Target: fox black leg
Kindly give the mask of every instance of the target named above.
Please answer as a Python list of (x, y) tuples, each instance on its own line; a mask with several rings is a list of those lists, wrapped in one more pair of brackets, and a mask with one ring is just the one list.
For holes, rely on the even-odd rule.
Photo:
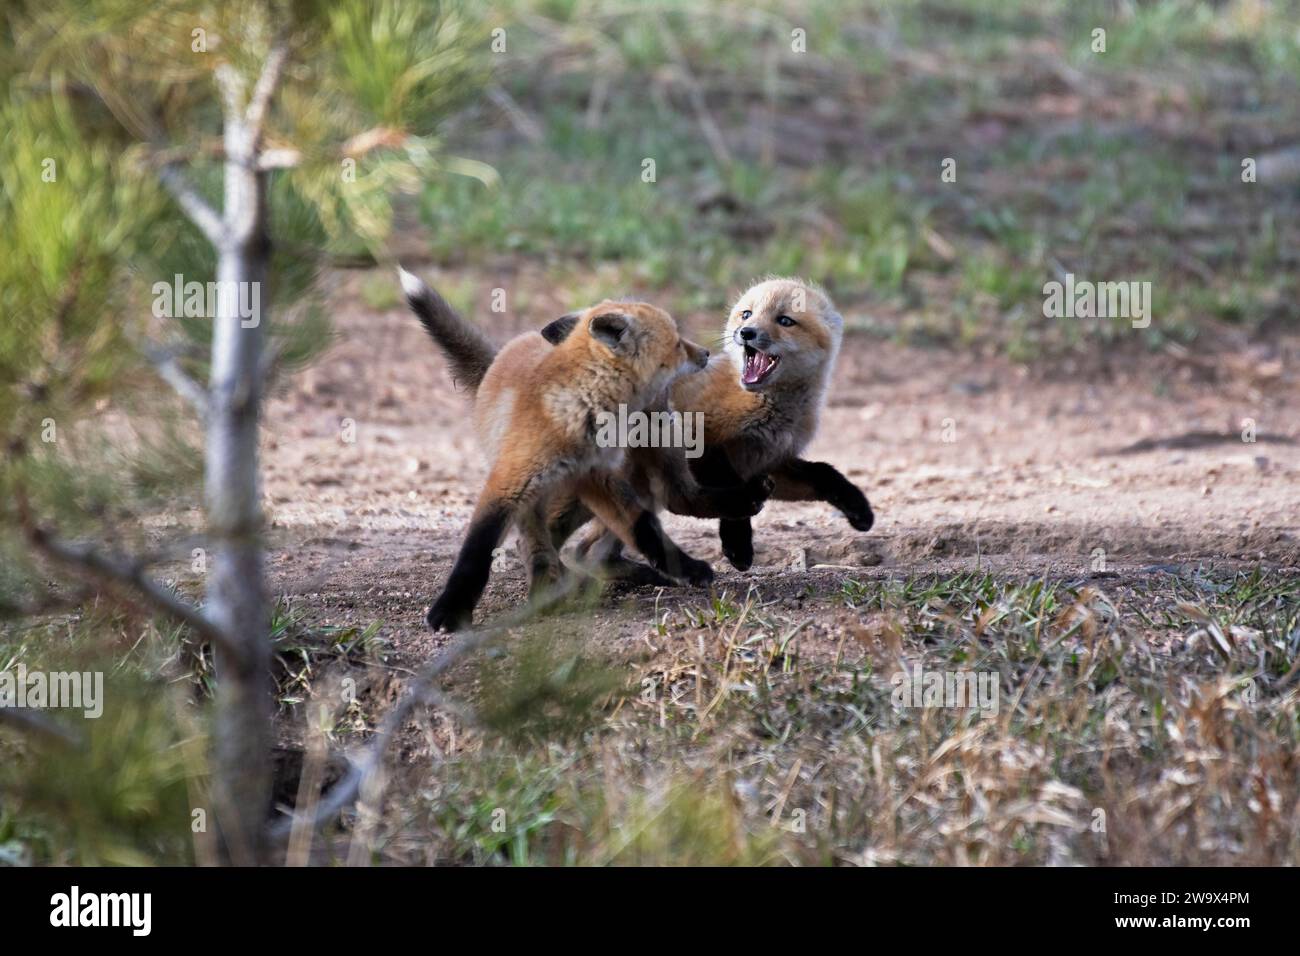
[(644, 508), (633, 523), (632, 531), (637, 549), (647, 558), (653, 568), (673, 576), (683, 578), (693, 585), (704, 585), (713, 581), (713, 571), (707, 563), (691, 557), (679, 549), (663, 530), (653, 511)]
[[(749, 518), (722, 518), (719, 523), (719, 537), (724, 556), (737, 570), (744, 571), (749, 569), (753, 562), (753, 535)], [(697, 479), (703, 484), (711, 486), (737, 485), (744, 483), (723, 450), (717, 447), (706, 450), (702, 456), (693, 462), (692, 469)]]
[(557, 518), (551, 523), (550, 532), (553, 547), (558, 551), (575, 532), (591, 519), (591, 512), (583, 505), (575, 500), (567, 506)]
[(472, 613), (486, 586), (490, 574), (493, 553), (508, 527), (511, 516), (509, 509), (499, 505), (480, 509), (475, 515), (444, 588), (427, 613), (426, 620), (432, 629), (454, 631), (468, 625), (472, 618)]
[(829, 463), (792, 459), (773, 469), (772, 476), (775, 481), (772, 497), (781, 500), (822, 500), (831, 504), (843, 513), (853, 528), (859, 531), (867, 531), (872, 527), (875, 517), (864, 493)]
[(563, 566), (547, 525), (547, 502), (543, 499), (520, 511), (518, 524), (520, 532), (518, 549), (527, 571), (529, 600), (537, 599), (546, 591), (558, 583), (562, 575)]
[(653, 511), (644, 507), (628, 481), (606, 473), (589, 477), (580, 490), (579, 497), (610, 530), (614, 531), (624, 543), (639, 550), (655, 569), (697, 585), (708, 584), (714, 577), (709, 565), (682, 552), (664, 531)]
[(723, 554), (736, 570), (745, 571), (752, 566), (754, 554), (753, 549), (753, 532), (749, 519), (721, 519), (719, 523), (719, 538)]
[(724, 454), (715, 452), (699, 470), (707, 474), (707, 481), (701, 480), (696, 468), (685, 458), (663, 456), (655, 465), (661, 468), (662, 491), (660, 496), (668, 510), (676, 514), (702, 518), (747, 518), (760, 512), (774, 485), (766, 475), (758, 475), (746, 481), (733, 468)]
[(630, 587), (649, 586), (674, 586), (677, 582), (647, 564), (623, 556), (623, 541), (603, 524), (596, 522), (580, 539), (575, 550), (575, 557), (587, 572), (607, 581)]

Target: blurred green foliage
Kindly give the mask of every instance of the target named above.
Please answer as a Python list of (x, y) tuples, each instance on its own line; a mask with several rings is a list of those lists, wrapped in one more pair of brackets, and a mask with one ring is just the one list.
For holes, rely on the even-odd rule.
[[(693, 308), (715, 310), (759, 275), (801, 273), (827, 286), (845, 308), (851, 328), (882, 329), (919, 344), (991, 345), (1025, 361), (1066, 350), (1191, 340), (1219, 320), (1255, 328), (1296, 321), (1297, 279), (1289, 247), (1300, 241), (1295, 184), (1242, 183), (1240, 160), (1285, 144), (1300, 121), (1300, 5), (1293, 0), (1156, 0), (1144, 3), (947, 0), (769, 0), (755, 4), (671, 2), (647, 6), (514, 0), (492, 6), (511, 43), (497, 75), (541, 136), (520, 135), (497, 108), (480, 108), (448, 135), (450, 147), (484, 157), (502, 173), (498, 188), (456, 179), (427, 183), (420, 206), (435, 255), (453, 270), (505, 257), (539, 260), (563, 283), (583, 288), (583, 275), (600, 266), (602, 285), (665, 293)], [(1151, 281), (1159, 300), (1159, 321), (1136, 333), (1123, 321), (1085, 326), (1044, 317), (1041, 287), (1066, 269), (1078, 275)], [(957, 182), (942, 181), (940, 162), (956, 159)], [(647, 157), (657, 163), (654, 183), (640, 179)], [(1097, 28), (1106, 29), (1105, 52), (1092, 49)], [(793, 51), (794, 31), (803, 31), (806, 51)], [(711, 145), (711, 125), (728, 153)]]
[[(64, 668), (69, 659), (93, 658), (106, 676), (109, 706), (99, 721), (76, 721), (85, 744), (51, 754), (5, 735), (0, 741), (0, 861), (115, 863), (179, 862), (193, 858), (190, 812), (201, 798), (206, 727), (201, 703), (212, 679), (211, 658), (180, 626), (156, 621), (76, 574), (34, 562), (23, 537), (37, 523), (60, 536), (98, 541), (100, 550), (172, 578), (188, 601), (202, 586), (202, 569), (188, 566), (193, 545), (204, 540), (192, 510), (202, 472), (202, 424), (192, 410), (165, 393), (154, 369), (160, 351), (195, 382), (207, 381), (211, 317), (161, 308), (154, 287), (214, 281), (216, 251), (159, 185), (157, 167), (177, 163), (213, 209), (221, 210), (223, 109), (217, 72), (227, 68), (250, 91), (274, 43), (285, 42), (291, 55), (267, 118), (267, 146), (297, 152), (298, 166), (269, 173), (270, 268), (260, 302), (276, 373), (292, 372), (320, 353), (333, 339), (319, 279), (330, 257), (382, 256), (395, 197), (452, 168), (491, 181), (491, 169), (443, 152), (437, 133), (446, 116), (481, 89), (489, 70), (471, 3), (386, 0), (240, 0), (217, 4), (195, 0), (58, 0), (40, 4), (19, 0), (0, 11), (0, 75), (6, 82), (0, 120), (0, 415), (0, 664)], [(281, 702), (300, 702), (319, 658), (344, 658), (369, 646), (375, 629), (335, 629), (322, 636), (279, 614), (273, 624)], [(35, 641), (54, 630), (68, 639)]]

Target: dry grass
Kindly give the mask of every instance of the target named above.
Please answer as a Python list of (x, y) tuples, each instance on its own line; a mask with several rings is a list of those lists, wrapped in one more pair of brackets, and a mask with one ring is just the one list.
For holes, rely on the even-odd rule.
[[(1284, 864), (1300, 860), (1300, 796), (1296, 679), (1300, 628), (1300, 582), (1256, 573), (1156, 578), (1103, 590), (1092, 583), (1017, 582), (976, 575), (945, 579), (851, 581), (799, 599), (764, 600), (759, 593), (666, 611), (646, 631), (643, 659), (607, 668), (627, 682), (591, 719), (589, 697), (601, 665), (556, 634), (585, 626), (547, 623), (491, 666), (511, 671), (513, 719), (528, 711), (519, 690), (532, 680), (550, 717), (546, 736), (504, 736), (443, 714), (423, 725), (394, 781), (371, 848), (375, 861), (546, 864), (656, 863), (745, 864)], [(928, 671), (994, 674), (999, 692), (996, 714), (948, 706), (896, 707), (893, 674), (919, 666)], [(587, 726), (554, 733), (555, 708), (571, 678), (577, 688), (569, 715), (588, 714)], [(496, 691), (482, 670), (457, 676), (450, 690), (488, 698)], [(422, 735), (438, 754), (426, 760), (417, 741)]]

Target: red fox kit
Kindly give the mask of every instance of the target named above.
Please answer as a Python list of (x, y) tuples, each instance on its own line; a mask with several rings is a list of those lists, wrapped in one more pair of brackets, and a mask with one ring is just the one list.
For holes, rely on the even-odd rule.
[(621, 406), (637, 411), (658, 400), (679, 377), (706, 366), (709, 352), (681, 338), (669, 313), (642, 302), (605, 301), (564, 319), (568, 334), (554, 346), (538, 332), (528, 332), (513, 339), (494, 355), (491, 346), (416, 276), (401, 269), (400, 277), (409, 305), (450, 358), (454, 373), (477, 388), (473, 416), (491, 466), (465, 539), (446, 584), (426, 616), (431, 628), (453, 630), (468, 624), (489, 577), (492, 552), (513, 523), (518, 523), (533, 547), (533, 574), (560, 567), (546, 522), (562, 523), (555, 504), (571, 499), (598, 518), (624, 544), (641, 552), (656, 569), (699, 585), (713, 580), (711, 567), (679, 550), (621, 473), (624, 449), (601, 447), (594, 439), (596, 416)]
[[(839, 508), (855, 530), (868, 531), (875, 520), (865, 495), (830, 464), (803, 460), (798, 456), (814, 436), (843, 331), (843, 321), (824, 292), (800, 280), (773, 277), (744, 291), (732, 308), (726, 325), (725, 348), (699, 374), (681, 379), (673, 386), (672, 406), (683, 411), (704, 411), (704, 455), (690, 463), (668, 451), (650, 459), (637, 459), (643, 468), (676, 471), (688, 463), (697, 481), (708, 486), (726, 486), (767, 473), (774, 482), (771, 497), (780, 500), (824, 500)], [(753, 559), (752, 531), (747, 517), (723, 517), (720, 523), (721, 544), (726, 557), (739, 570), (749, 569)], [(616, 556), (619, 543), (605, 538), (604, 552)], [(583, 547), (590, 549), (596, 540), (589, 536)]]
[[(684, 379), (674, 387), (674, 401), (679, 407), (706, 409), (705, 455), (692, 465), (700, 481), (721, 481), (733, 468), (743, 478), (766, 472), (774, 482), (773, 498), (780, 500), (821, 500), (841, 510), (854, 530), (868, 531), (875, 520), (866, 496), (829, 463), (804, 461), (799, 455), (814, 436), (843, 332), (843, 320), (825, 293), (813, 285), (791, 278), (772, 278), (755, 285), (741, 295), (730, 311), (724, 352), (692, 382)], [(719, 526), (723, 552), (734, 566), (743, 571), (753, 562), (752, 534), (748, 519), (724, 519)]]

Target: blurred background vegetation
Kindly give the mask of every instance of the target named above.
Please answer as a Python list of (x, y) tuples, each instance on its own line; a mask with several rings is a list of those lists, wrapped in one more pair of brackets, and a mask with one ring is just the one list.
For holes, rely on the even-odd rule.
[[(263, 146), (280, 150), (265, 202), (270, 253), (261, 284), (255, 334), (269, 338), (261, 368), (244, 370), (239, 385), (257, 396), (331, 344), (319, 279), (327, 258), (382, 248), (395, 195), (439, 174), (442, 155), (435, 128), (480, 88), (488, 69), (465, 5), (352, 0), (341, 3), (171, 0), (146, 6), (123, 1), (18, 3), (5, 6), (0, 68), (4, 80), (0, 217), (8, 227), (0, 241), (0, 386), (0, 554), (1, 665), (105, 673), (110, 694), (105, 717), (84, 731), (67, 727), (68, 713), (26, 720), (77, 739), (46, 756), (6, 739), (0, 767), (0, 835), (6, 859), (121, 863), (212, 857), (207, 741), (214, 688), (233, 686), (239, 669), (216, 675), (206, 637), (187, 632), (184, 613), (153, 617), (167, 599), (142, 599), (141, 577), (155, 579), (174, 607), (198, 601), (207, 563), (248, 531), (209, 535), (197, 486), (204, 473), (204, 425), (222, 409), (208, 392), (215, 296), (190, 315), (189, 290), (217, 279), (218, 229), (201, 230), (163, 188), (178, 174), (218, 213), (231, 195), (226, 134), (256, 93), (259, 76), (276, 76), (266, 132), (247, 164), (261, 163)], [(365, 644), (360, 635), (323, 630), (307, 635), (283, 606), (265, 626), (277, 659), (280, 702), (292, 701), (309, 645), (329, 657)], [(257, 515), (257, 475), (220, 465), (206, 471), (230, 488), (238, 474)], [(280, 47), (290, 52), (284, 75), (262, 69)], [(171, 291), (175, 278), (187, 291), (161, 306), (156, 283)], [(254, 596), (245, 604), (260, 605), (261, 581), (231, 586)], [(257, 399), (238, 418), (259, 427)], [(180, 380), (179, 398), (159, 387)]]
[[(674, 290), (700, 308), (718, 309), (759, 270), (807, 275), (826, 285), (860, 328), (914, 342), (997, 347), (1022, 360), (1130, 341), (1131, 329), (1048, 322), (1042, 315), (1042, 286), (1064, 274), (1152, 281), (1158, 322), (1139, 337), (1148, 347), (1189, 340), (1220, 321), (1253, 331), (1295, 326), (1295, 262), (1300, 130), (1300, 9), (1294, 2), (1178, 0), (1063, 2), (912, 0), (863, 4), (829, 1), (641, 5), (557, 0), (498, 4), (494, 8), (511, 41), (495, 75), (504, 95), (484, 99), (448, 126), (454, 148), (490, 162), (502, 175), (497, 187), (450, 177), (426, 185), (419, 205), (439, 259), (450, 265), (512, 255), (541, 260), (580, 285), (596, 265), (599, 284)], [(647, 189), (638, 177), (643, 157), (656, 159), (658, 183)], [(1259, 183), (1242, 183), (1242, 159), (1259, 162)], [(956, 183), (941, 182), (941, 162), (956, 159)], [(794, 30), (806, 31), (807, 52), (792, 51)], [(1105, 52), (1093, 52), (1097, 27), (1105, 28)]]

